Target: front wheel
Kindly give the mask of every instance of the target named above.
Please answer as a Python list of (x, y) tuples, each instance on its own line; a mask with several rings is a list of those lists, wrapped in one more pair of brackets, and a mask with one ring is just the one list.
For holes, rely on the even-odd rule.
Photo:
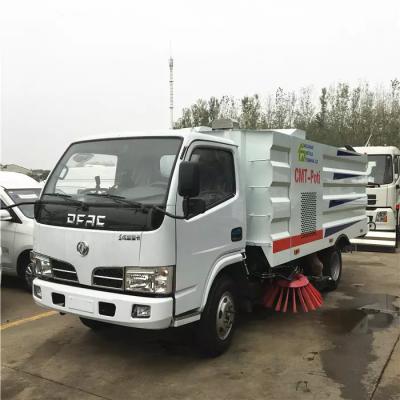
[(210, 291), (206, 305), (204, 309), (198, 326), (196, 332), (196, 341), (202, 353), (208, 356), (218, 356), (227, 350), (230, 345), (232, 340), (237, 318), (236, 314), (237, 310), (236, 289), (233, 281), (229, 276), (223, 275), (215, 281)]
[(323, 264), (323, 275), (331, 278), (327, 290), (333, 290), (337, 289), (338, 285), (339, 285), (342, 273), (342, 258), (341, 251), (335, 247), (331, 247), (323, 252), (322, 257), (321, 255), (321, 260)]

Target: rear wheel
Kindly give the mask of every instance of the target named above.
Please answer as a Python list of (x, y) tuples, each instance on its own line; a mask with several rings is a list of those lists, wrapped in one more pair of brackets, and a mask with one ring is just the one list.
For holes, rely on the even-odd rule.
[(93, 330), (99, 330), (104, 329), (110, 327), (110, 324), (101, 321), (79, 317), (79, 318), (83, 325)]
[(337, 289), (338, 285), (339, 285), (342, 273), (342, 260), (341, 251), (336, 247), (331, 247), (323, 252), (322, 257), (321, 255), (321, 260), (323, 264), (323, 275), (331, 278), (327, 288), (329, 290), (333, 290)]
[(207, 302), (201, 317), (196, 333), (196, 337), (197, 343), (202, 353), (208, 356), (217, 356), (223, 353), (230, 345), (233, 337), (237, 316), (236, 314), (237, 310), (236, 289), (233, 281), (228, 275), (223, 275), (215, 281), (210, 291)]

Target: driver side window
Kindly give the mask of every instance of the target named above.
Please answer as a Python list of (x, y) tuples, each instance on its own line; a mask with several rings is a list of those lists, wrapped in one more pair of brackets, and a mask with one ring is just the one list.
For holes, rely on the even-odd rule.
[(197, 161), (199, 164), (200, 176), (200, 192), (198, 197), (204, 200), (206, 204), (206, 209), (213, 207), (234, 196), (236, 191), (235, 182), (235, 174), (233, 156), (231, 152), (227, 150), (205, 147), (197, 147), (190, 156), (190, 161)]

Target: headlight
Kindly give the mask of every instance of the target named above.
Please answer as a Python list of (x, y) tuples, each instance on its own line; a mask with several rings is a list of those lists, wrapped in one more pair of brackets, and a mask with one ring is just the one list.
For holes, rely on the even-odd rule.
[(147, 293), (168, 294), (172, 292), (174, 267), (170, 266), (166, 267), (126, 267), (125, 272), (125, 290)]
[(378, 212), (377, 212), (375, 220), (377, 222), (387, 222), (387, 212), (385, 211), (380, 211)]
[(35, 275), (40, 276), (51, 277), (52, 275), (51, 262), (49, 258), (49, 257), (39, 254), (32, 252), (31, 253), (31, 261), (33, 262)]

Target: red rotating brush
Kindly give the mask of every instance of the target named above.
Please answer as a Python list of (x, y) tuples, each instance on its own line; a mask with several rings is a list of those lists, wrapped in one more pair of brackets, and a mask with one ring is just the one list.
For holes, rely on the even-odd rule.
[(317, 309), (324, 303), (321, 295), (317, 289), (310, 283), (306, 276), (299, 274), (295, 274), (292, 280), (279, 279), (275, 281), (267, 287), (263, 301), (265, 307), (273, 308), (277, 311), (286, 312), (290, 307), (295, 314), (299, 304), (304, 312)]

